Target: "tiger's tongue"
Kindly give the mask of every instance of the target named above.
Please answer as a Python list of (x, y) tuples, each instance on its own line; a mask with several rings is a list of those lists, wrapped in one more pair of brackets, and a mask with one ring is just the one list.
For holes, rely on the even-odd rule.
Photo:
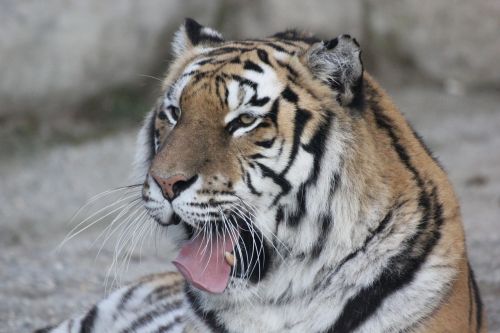
[(197, 288), (212, 293), (222, 293), (227, 286), (230, 278), (231, 267), (226, 261), (224, 257), (224, 252), (232, 252), (235, 245), (229, 235), (224, 236), (220, 235), (217, 236), (213, 235), (211, 240), (199, 235), (184, 243), (180, 250), (179, 254), (173, 263), (186, 280)]

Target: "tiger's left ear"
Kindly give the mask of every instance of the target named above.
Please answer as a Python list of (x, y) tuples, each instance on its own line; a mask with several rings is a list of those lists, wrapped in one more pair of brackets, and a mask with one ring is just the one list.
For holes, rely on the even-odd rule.
[(174, 39), (172, 44), (172, 48), (175, 58), (180, 56), (190, 49), (199, 45), (206, 44), (208, 45), (220, 43), (224, 41), (221, 33), (211, 28), (203, 26), (191, 18), (186, 18), (184, 22), (174, 36)]
[(348, 35), (343, 35), (326, 42), (320, 42), (312, 45), (305, 54), (305, 61), (314, 77), (318, 78), (326, 83), (338, 94), (337, 97), (339, 104), (351, 107), (358, 107), (362, 100), (363, 66), (361, 59), (361, 52), (360, 47), (357, 41)]

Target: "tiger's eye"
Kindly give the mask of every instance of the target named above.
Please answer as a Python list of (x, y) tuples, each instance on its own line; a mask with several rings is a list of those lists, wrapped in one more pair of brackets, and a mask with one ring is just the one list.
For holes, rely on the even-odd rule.
[(176, 122), (177, 122), (180, 116), (181, 112), (179, 108), (174, 106), (169, 106), (168, 109), (170, 113), (172, 119)]
[(239, 118), (240, 122), (244, 125), (248, 125), (252, 124), (255, 120), (256, 118), (248, 114), (241, 114)]

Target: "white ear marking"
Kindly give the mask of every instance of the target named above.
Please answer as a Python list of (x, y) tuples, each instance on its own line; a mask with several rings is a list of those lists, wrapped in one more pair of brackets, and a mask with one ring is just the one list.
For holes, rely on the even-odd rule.
[(176, 33), (175, 32), (172, 47), (173, 54), (176, 58), (180, 56), (190, 49), (200, 44), (214, 44), (224, 42), (222, 34), (211, 28), (202, 26), (193, 19), (187, 18)]

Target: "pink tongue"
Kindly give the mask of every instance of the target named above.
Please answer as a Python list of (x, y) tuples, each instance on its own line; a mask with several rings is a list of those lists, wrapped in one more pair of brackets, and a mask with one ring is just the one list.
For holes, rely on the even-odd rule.
[(231, 267), (226, 261), (224, 257), (224, 252), (231, 252), (234, 247), (234, 243), (228, 235), (222, 236), (215, 236), (210, 240), (198, 234), (198, 236), (186, 242), (182, 247), (179, 254), (173, 263), (188, 282), (200, 289), (212, 293), (222, 293), (227, 286), (230, 276)]

